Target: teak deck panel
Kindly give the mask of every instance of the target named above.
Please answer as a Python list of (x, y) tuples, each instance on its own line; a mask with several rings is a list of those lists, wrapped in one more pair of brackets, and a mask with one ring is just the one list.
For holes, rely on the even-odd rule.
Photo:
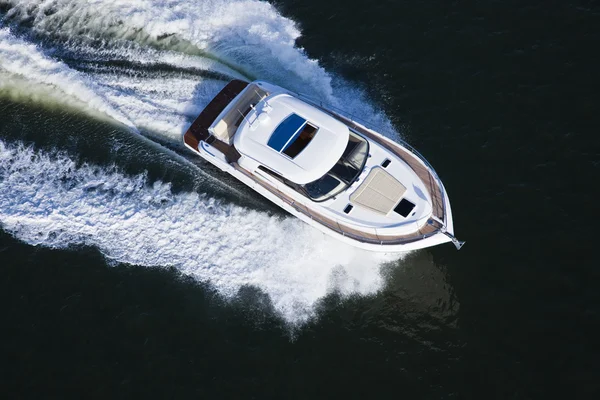
[[(184, 135), (184, 140), (186, 144), (196, 150), (198, 150), (199, 142), (208, 140), (210, 136), (208, 129), (219, 115), (234, 98), (245, 89), (249, 82), (238, 80), (233, 80), (222, 89), (204, 109), (188, 129)], [(215, 140), (209, 143), (218, 150), (222, 152), (230, 162), (237, 161), (241, 156), (234, 147), (215, 139)]]

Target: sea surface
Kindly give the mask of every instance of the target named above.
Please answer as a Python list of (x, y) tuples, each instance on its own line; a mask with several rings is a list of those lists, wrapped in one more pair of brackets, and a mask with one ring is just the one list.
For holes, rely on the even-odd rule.
[[(48, 398), (389, 399), (595, 399), (600, 397), (600, 267), (596, 251), (600, 173), (600, 4), (596, 1), (525, 1), (211, 0), (94, 0), (0, 1), (0, 399)], [(457, 236), (468, 243), (459, 252), (450, 244), (403, 254), (375, 254), (347, 246), (300, 222), (183, 148), (180, 137), (201, 110), (229, 79), (264, 79), (332, 104), (415, 146), (433, 164), (448, 190)]]

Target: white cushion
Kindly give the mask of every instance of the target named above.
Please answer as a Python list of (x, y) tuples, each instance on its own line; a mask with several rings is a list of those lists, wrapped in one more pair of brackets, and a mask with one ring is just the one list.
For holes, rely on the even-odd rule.
[(382, 168), (376, 167), (371, 170), (369, 174), (358, 188), (354, 192), (350, 197), (351, 202), (369, 209), (375, 212), (386, 215), (399, 203), (407, 189), (403, 185), (390, 174)]

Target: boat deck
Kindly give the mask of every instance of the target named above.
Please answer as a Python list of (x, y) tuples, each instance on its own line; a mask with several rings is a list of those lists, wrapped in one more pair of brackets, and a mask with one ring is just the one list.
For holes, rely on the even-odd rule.
[(230, 163), (237, 161), (241, 156), (234, 147), (211, 136), (208, 129), (218, 116), (227, 106), (248, 84), (248, 82), (237, 80), (233, 80), (223, 88), (204, 109), (188, 129), (184, 135), (184, 142), (193, 149), (198, 151), (199, 142), (203, 140), (224, 154)]
[(372, 233), (367, 232), (353, 228), (313, 210), (298, 202), (290, 196), (258, 179), (253, 175), (235, 163), (233, 165), (236, 169), (291, 206), (297, 211), (326, 226), (340, 234), (350, 237), (361, 242), (385, 245), (400, 244), (413, 242), (424, 238), (430, 236), (440, 230), (441, 226), (438, 222), (433, 220), (419, 229), (418, 231), (408, 235), (385, 235), (379, 234), (374, 228)]
[(241, 156), (233, 146), (216, 139), (208, 131), (209, 127), (232, 100), (249, 84), (240, 80), (233, 80), (213, 99), (196, 119), (184, 135), (184, 142), (193, 149), (198, 151), (199, 141), (205, 141), (224, 154), (230, 164), (237, 170), (291, 206), (299, 212), (341, 234), (352, 238), (360, 242), (387, 245), (410, 243), (431, 236), (441, 230), (443, 226), (439, 221), (446, 221), (443, 192), (440, 184), (426, 165), (415, 155), (398, 144), (383, 140), (352, 120), (326, 109), (321, 109), (354, 129), (368, 138), (378, 143), (398, 156), (412, 168), (428, 189), (432, 200), (433, 214), (437, 220), (432, 219), (417, 231), (409, 235), (381, 235), (374, 229), (369, 232), (362, 231), (339, 222), (313, 210), (298, 202), (286, 194), (260, 180), (255, 176), (239, 166), (237, 162)]
[(371, 233), (360, 230), (346, 225), (308, 208), (284, 193), (266, 184), (235, 164), (235, 168), (293, 207), (299, 212), (341, 234), (362, 242), (384, 245), (389, 245), (409, 243), (431, 236), (441, 230), (444, 225), (437, 220), (444, 222), (446, 218), (445, 213), (444, 199), (442, 189), (438, 181), (427, 167), (412, 153), (404, 148), (399, 144), (383, 140), (378, 136), (347, 118), (323, 108), (327, 113), (338, 119), (373, 141), (378, 143), (399, 157), (411, 167), (422, 181), (430, 194), (432, 201), (432, 213), (438, 220), (432, 219), (417, 231), (408, 235), (387, 235), (378, 233), (376, 229)]
[(394, 143), (390, 143), (382, 140), (368, 130), (349, 119), (334, 113), (334, 116), (365, 136), (381, 145), (399, 157), (410, 166), (425, 185), (429, 192), (432, 199), (433, 214), (441, 221), (445, 221), (444, 200), (442, 193), (442, 189), (437, 180), (426, 166), (413, 154), (398, 144)]

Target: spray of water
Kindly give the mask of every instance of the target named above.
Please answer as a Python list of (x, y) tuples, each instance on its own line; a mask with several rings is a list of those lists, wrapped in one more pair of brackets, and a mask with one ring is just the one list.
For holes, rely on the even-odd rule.
[[(83, 57), (90, 61), (120, 60), (136, 64), (131, 73), (126, 73), (121, 69), (115, 69), (114, 73), (90, 74), (92, 79), (102, 84), (111, 105), (122, 112), (136, 125), (167, 132), (181, 131), (185, 128), (190, 116), (207, 104), (226, 78), (264, 79), (310, 95), (370, 121), (391, 131), (389, 121), (366, 101), (364, 94), (341, 79), (328, 73), (294, 44), (301, 33), (294, 22), (282, 16), (268, 3), (255, 0), (215, 0), (196, 2), (173, 0), (144, 1), (140, 0), (85, 1), (69, 0), (22, 0), (13, 2), (4, 19), (6, 23), (31, 25), (31, 34), (60, 44), (61, 50), (70, 49), (80, 61)], [(222, 78), (216, 83), (201, 76), (181, 78), (176, 73), (169, 77), (144, 79), (134, 70), (151, 70), (157, 63), (164, 63), (180, 68), (191, 68), (219, 73)], [(58, 52), (54, 45), (49, 51)]]
[(226, 296), (232, 296), (244, 285), (254, 285), (269, 295), (276, 309), (290, 322), (297, 323), (309, 318), (313, 304), (333, 289), (344, 294), (356, 293), (367, 294), (376, 292), (382, 285), (378, 264), (392, 258), (385, 255), (362, 251), (325, 236), (294, 218), (276, 218), (263, 213), (224, 203), (196, 193), (173, 194), (168, 183), (150, 182), (145, 175), (126, 176), (114, 168), (79, 165), (63, 153), (48, 154), (15, 144), (8, 145), (0, 140), (0, 223), (2, 228), (27, 243), (55, 248), (67, 248), (74, 245), (87, 245), (96, 247), (109, 259), (120, 262), (149, 266), (172, 266), (203, 281), (208, 281)]
[[(33, 91), (61, 94), (42, 97), (48, 101), (67, 101), (102, 114), (129, 127), (131, 131), (151, 130), (164, 142), (178, 143), (190, 122), (230, 78), (262, 79), (304, 92), (382, 125), (390, 124), (383, 114), (376, 113), (359, 90), (329, 74), (294, 44), (300, 33), (294, 22), (283, 17), (268, 3), (251, 0), (218, 0), (200, 2), (121, 0), (106, 1), (22, 0), (12, 4), (0, 22), (0, 94)], [(173, 194), (168, 183), (150, 181), (144, 176), (126, 176), (115, 168), (80, 166), (72, 159), (60, 153), (47, 154), (17, 145), (0, 142), (0, 225), (26, 243), (61, 248), (83, 244), (97, 247), (110, 260), (148, 266), (171, 266), (214, 285), (224, 296), (232, 296), (244, 285), (254, 285), (269, 295), (276, 309), (290, 322), (302, 322), (311, 315), (313, 304), (329, 292), (369, 294), (382, 288), (379, 265), (392, 257), (357, 250), (328, 237), (292, 218), (280, 218), (217, 201), (208, 194)]]

